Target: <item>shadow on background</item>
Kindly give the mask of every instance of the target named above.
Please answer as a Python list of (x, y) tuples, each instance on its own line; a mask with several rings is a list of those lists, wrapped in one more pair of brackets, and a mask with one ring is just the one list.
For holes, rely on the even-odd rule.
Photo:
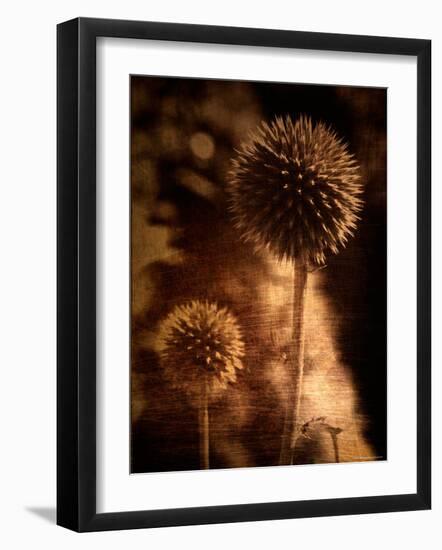
[(26, 507), (26, 511), (37, 516), (50, 523), (55, 524), (56, 522), (56, 507), (44, 507), (34, 506), (32, 507)]

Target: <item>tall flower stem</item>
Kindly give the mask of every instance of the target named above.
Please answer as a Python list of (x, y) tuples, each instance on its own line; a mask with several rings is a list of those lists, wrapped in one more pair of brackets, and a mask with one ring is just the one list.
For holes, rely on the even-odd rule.
[(296, 441), (300, 430), (300, 407), (302, 395), (302, 391), (304, 368), (304, 349), (305, 345), (304, 326), (304, 307), (307, 284), (307, 268), (304, 261), (297, 259), (294, 265), (294, 286), (293, 309), (292, 334), (292, 354), (291, 361), (289, 394), (286, 409), (279, 465), (285, 465), (292, 464), (293, 460)]
[(208, 384), (205, 376), (201, 385), (201, 391), (198, 415), (199, 417), (199, 439), (200, 461), (200, 469), (209, 469), (209, 424), (208, 401)]

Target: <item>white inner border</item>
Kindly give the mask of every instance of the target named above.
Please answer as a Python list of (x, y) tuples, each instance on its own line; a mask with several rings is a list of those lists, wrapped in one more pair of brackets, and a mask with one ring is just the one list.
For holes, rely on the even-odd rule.
[[(416, 100), (416, 59), (412, 57), (320, 52), (270, 48), (220, 46), (157, 41), (101, 38), (97, 40), (97, 251), (97, 512), (104, 512), (247, 503), (416, 493)], [(181, 76), (230, 79), (388, 87), (388, 461), (335, 465), (276, 467), (129, 475), (129, 237), (129, 74)]]

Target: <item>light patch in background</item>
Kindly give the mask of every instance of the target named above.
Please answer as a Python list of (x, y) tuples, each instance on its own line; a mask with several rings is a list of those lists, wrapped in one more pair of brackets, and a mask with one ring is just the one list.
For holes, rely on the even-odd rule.
[(198, 157), (204, 160), (207, 160), (213, 157), (215, 151), (215, 147), (213, 138), (208, 134), (204, 132), (195, 132), (191, 137), (190, 142), (190, 146), (194, 154)]

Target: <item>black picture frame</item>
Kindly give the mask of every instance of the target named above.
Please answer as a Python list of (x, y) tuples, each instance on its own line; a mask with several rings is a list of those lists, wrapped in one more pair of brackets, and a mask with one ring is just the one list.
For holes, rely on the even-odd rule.
[[(58, 317), (57, 358), (57, 524), (78, 532), (280, 519), (429, 509), (431, 505), (431, 452), (430, 283), (431, 117), (431, 40), (347, 35), (167, 23), (78, 18), (58, 25), (57, 34), (58, 55), (57, 102), (58, 215), (57, 312)], [(293, 48), (330, 51), (403, 55), (417, 57), (417, 388), (417, 493), (368, 497), (234, 505), (108, 513), (96, 513), (96, 201), (96, 37), (112, 37), (220, 44)]]

